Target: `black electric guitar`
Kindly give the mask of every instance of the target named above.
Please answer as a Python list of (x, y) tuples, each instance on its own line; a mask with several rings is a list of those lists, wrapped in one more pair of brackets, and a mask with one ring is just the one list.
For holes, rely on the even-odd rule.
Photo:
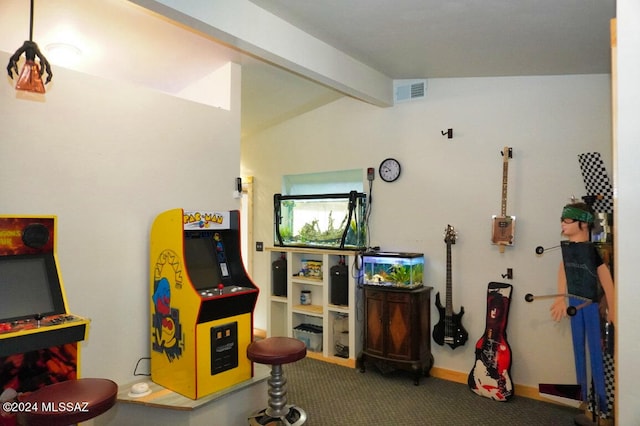
[(512, 148), (505, 146), (502, 151), (503, 161), (502, 199), (501, 206), (501, 215), (499, 216), (494, 215), (492, 218), (492, 236), (491, 240), (493, 244), (499, 245), (499, 249), (500, 253), (504, 253), (504, 247), (507, 245), (511, 246), (514, 242), (515, 224), (515, 216), (508, 216), (506, 212), (507, 202), (508, 163), (509, 159), (512, 158)]
[(452, 301), (451, 252), (451, 245), (455, 244), (456, 232), (452, 226), (449, 224), (445, 230), (446, 256), (446, 266), (447, 270), (446, 287), (446, 307), (442, 307), (440, 299), (439, 291), (436, 296), (436, 306), (440, 315), (440, 320), (434, 327), (432, 335), (435, 342), (440, 345), (448, 344), (453, 349), (458, 347), (464, 345), (468, 338), (468, 333), (462, 325), (461, 319), (464, 314), (464, 307), (460, 307), (460, 311), (457, 315), (453, 312)]

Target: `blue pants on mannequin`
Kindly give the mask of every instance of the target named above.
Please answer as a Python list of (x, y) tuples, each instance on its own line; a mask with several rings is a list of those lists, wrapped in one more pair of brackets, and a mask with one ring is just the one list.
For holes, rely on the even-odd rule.
[[(571, 325), (577, 382), (581, 387), (582, 400), (587, 401), (588, 380), (587, 375), (587, 359), (585, 349), (588, 348), (589, 352), (589, 359), (591, 367), (591, 376), (593, 380), (598, 406), (603, 413), (607, 413), (608, 408), (605, 381), (603, 357), (600, 334), (600, 324), (599, 307), (598, 303), (592, 303), (577, 309), (575, 316), (571, 317)], [(570, 306), (580, 306), (585, 301), (569, 297)]]

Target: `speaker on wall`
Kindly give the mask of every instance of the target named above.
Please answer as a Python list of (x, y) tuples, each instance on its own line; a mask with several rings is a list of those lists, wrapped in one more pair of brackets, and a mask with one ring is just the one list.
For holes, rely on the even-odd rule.
[(32, 223), (27, 226), (23, 229), (22, 238), (23, 243), (27, 246), (31, 248), (40, 248), (44, 246), (48, 243), (49, 239), (49, 231), (47, 227), (42, 224), (38, 223)]

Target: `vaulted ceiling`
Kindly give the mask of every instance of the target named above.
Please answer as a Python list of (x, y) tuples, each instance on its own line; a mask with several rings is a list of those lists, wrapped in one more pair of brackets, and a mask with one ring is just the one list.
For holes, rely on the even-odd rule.
[[(249, 0), (254, 4), (391, 79), (579, 74), (610, 73), (609, 22), (615, 15), (615, 0), (410, 0)], [(242, 132), (248, 135), (345, 95), (344, 91), (299, 72), (293, 72), (251, 53), (175, 22), (127, 0), (35, 0), (34, 39), (42, 48), (54, 42), (74, 42), (83, 52), (78, 62), (66, 67), (93, 75), (140, 84), (173, 94), (230, 60), (242, 64)], [(29, 35), (29, 0), (1, 0), (0, 5), (0, 50), (13, 53)], [(221, 3), (231, 0), (201, 0)]]

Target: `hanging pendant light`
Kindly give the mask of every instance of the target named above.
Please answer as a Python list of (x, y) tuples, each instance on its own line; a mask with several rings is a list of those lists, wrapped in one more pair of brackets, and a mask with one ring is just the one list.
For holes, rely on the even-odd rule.
[[(11, 57), (7, 69), (9, 77), (13, 79), (14, 71), (18, 78), (16, 85), (16, 90), (20, 90), (38, 93), (45, 93), (45, 89), (44, 85), (50, 82), (52, 78), (51, 66), (45, 57), (40, 51), (39, 47), (33, 40), (33, 32), (34, 0), (30, 0), (30, 27), (29, 40), (25, 41), (21, 47)], [(26, 60), (22, 70), (18, 74), (18, 61), (24, 52)], [(46, 70), (47, 76), (46, 81), (43, 82), (42, 76)]]

